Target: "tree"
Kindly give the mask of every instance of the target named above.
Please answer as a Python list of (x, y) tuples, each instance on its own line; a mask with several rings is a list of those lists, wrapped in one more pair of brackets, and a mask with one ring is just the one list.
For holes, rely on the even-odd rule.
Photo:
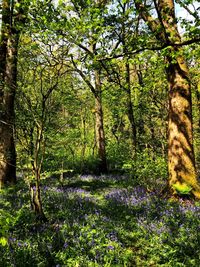
[(135, 14), (133, 16), (131, 7), (129, 1), (125, 2), (121, 2), (120, 0), (116, 2), (116, 10), (115, 10), (107, 15), (106, 22), (108, 26), (107, 35), (109, 35), (109, 40), (107, 41), (107, 45), (110, 43), (114, 44), (112, 45), (111, 54), (115, 55), (116, 51), (121, 51), (124, 57), (113, 64), (113, 62), (109, 62), (101, 61), (102, 65), (105, 69), (108, 77), (107, 76), (108, 81), (112, 82), (119, 85), (120, 89), (124, 91), (126, 95), (125, 112), (127, 115), (130, 125), (130, 135), (132, 143), (132, 153), (134, 157), (136, 153), (137, 140), (136, 135), (136, 124), (134, 114), (134, 109), (132, 101), (132, 75), (133, 71), (130, 62), (130, 54), (133, 47), (129, 44), (134, 42), (134, 35), (137, 30), (137, 26)]
[(14, 107), (15, 97), (15, 93), (17, 85), (17, 58), (18, 48), (20, 33), (23, 28), (25, 21), (26, 5), (21, 1), (16, 1), (2, 0), (2, 19), (1, 32), (0, 55), (1, 62), (0, 69), (0, 79), (1, 77), (0, 86), (1, 86), (0, 91), (0, 141), (0, 188), (7, 182), (14, 183), (16, 182), (16, 162), (15, 139), (14, 135), (15, 127), (15, 114)]
[(103, 173), (107, 172), (107, 165), (106, 152), (105, 137), (103, 121), (103, 117), (102, 96), (102, 87), (100, 77), (100, 73), (99, 69), (95, 69), (94, 72), (94, 86), (92, 83), (86, 76), (76, 65), (73, 59), (72, 60), (75, 69), (80, 75), (86, 83), (90, 89), (95, 99), (95, 146), (97, 146), (98, 156), (98, 161), (97, 172), (99, 173)]
[[(74, 16), (70, 17), (70, 15), (65, 29), (62, 29), (62, 33), (66, 40), (73, 45), (74, 50), (72, 58), (72, 63), (74, 68), (88, 86), (94, 97), (95, 103), (94, 102), (95, 110), (95, 145), (97, 149), (98, 164), (97, 169), (99, 173), (103, 172), (107, 172), (106, 145), (103, 121), (102, 91), (101, 70), (101, 65), (96, 59), (102, 48), (101, 43), (102, 35), (104, 30), (102, 26), (103, 17), (102, 15), (105, 9), (104, 3), (97, 1), (89, 1), (87, 5), (82, 1), (70, 1), (67, 8), (72, 10)], [(62, 12), (63, 16), (66, 16), (66, 14)], [(61, 7), (62, 9), (62, 2)]]
[(56, 125), (55, 121), (60, 119), (55, 115), (59, 109), (58, 101), (55, 96), (54, 93), (58, 87), (60, 80), (68, 70), (64, 67), (62, 51), (58, 45), (54, 43), (55, 40), (49, 37), (49, 39), (45, 36), (31, 33), (31, 29), (29, 29), (31, 37), (28, 34), (23, 36), (22, 41), (22, 45), (19, 50), (20, 54), (19, 69), (19, 82), (21, 87), (17, 94), (17, 117), (16, 121), (17, 125), (18, 150), (25, 154), (23, 158), (22, 170), (27, 165), (30, 170), (28, 174), (28, 180), (31, 196), (31, 206), (37, 217), (40, 220), (46, 221), (41, 198), (41, 192), (40, 183), (42, 170), (47, 148), (49, 144), (48, 141), (49, 134)]
[(135, 5), (142, 18), (147, 24), (152, 33), (154, 34), (159, 44), (164, 48), (166, 63), (166, 70), (169, 87), (169, 110), (168, 133), (168, 160), (169, 184), (172, 189), (175, 187), (177, 188), (187, 186), (191, 187), (193, 194), (200, 199), (200, 187), (198, 183), (196, 175), (194, 151), (193, 146), (192, 112), (191, 93), (191, 82), (189, 76), (189, 71), (187, 67), (181, 43), (181, 37), (178, 30), (174, 7), (174, 0), (159, 0), (157, 3), (155, 0), (155, 9), (157, 13), (157, 18), (152, 17), (151, 13), (148, 11), (148, 7), (141, 1), (135, 1)]

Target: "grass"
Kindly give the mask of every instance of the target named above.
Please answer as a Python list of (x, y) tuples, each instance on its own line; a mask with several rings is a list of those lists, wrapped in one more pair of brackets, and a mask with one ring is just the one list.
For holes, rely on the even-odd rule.
[(23, 267), (28, 266), (53, 266), (57, 267), (62, 266), (92, 266), (96, 267), (101, 266), (167, 266), (171, 267), (182, 266), (200, 266), (200, 205), (189, 199), (179, 199), (179, 201), (172, 201), (160, 195), (159, 191), (149, 191), (143, 186), (131, 186), (130, 180), (125, 176), (94, 176), (76, 176), (64, 181), (62, 186), (56, 179), (50, 178), (42, 181), (42, 197), (45, 214), (48, 218), (48, 222), (44, 224), (37, 222), (30, 208), (28, 187), (21, 182), (17, 188), (2, 191), (0, 202), (1, 219), (0, 224), (0, 233), (7, 241), (0, 244), (0, 266), (4, 267), (9, 266)]

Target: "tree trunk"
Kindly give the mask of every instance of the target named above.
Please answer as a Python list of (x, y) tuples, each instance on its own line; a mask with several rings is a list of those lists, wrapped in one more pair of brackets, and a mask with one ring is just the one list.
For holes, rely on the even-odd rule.
[[(176, 184), (189, 184), (193, 189), (193, 193), (198, 197), (200, 197), (200, 188), (198, 184), (196, 176), (195, 163), (193, 144), (192, 114), (191, 93), (191, 86), (189, 77), (189, 73), (185, 62), (182, 56), (177, 56), (175, 64), (172, 59), (168, 57), (168, 62), (167, 75), (169, 83), (169, 112), (168, 135), (168, 160), (169, 180), (169, 184), (172, 186)], [(177, 53), (180, 55), (181, 53), (180, 49), (177, 51), (172, 51), (172, 53)]]
[(7, 0), (3, 0), (2, 3), (2, 10), (1, 27), (0, 46), (0, 104), (1, 110), (2, 112), (3, 97), (4, 81), (6, 65), (6, 55), (7, 49), (8, 31), (9, 31), (8, 27), (10, 20), (10, 10), (9, 5)]
[[(129, 120), (131, 131), (131, 138), (133, 149), (133, 157), (135, 157), (136, 153), (136, 142), (137, 144), (136, 135), (136, 126), (135, 122), (133, 106), (132, 101), (131, 92), (131, 88), (130, 69), (130, 65), (128, 61), (128, 59), (125, 55), (124, 61), (125, 59), (125, 81), (124, 88), (126, 92), (127, 96), (127, 115)], [(122, 39), (123, 53), (126, 55), (128, 52), (128, 48), (127, 50), (128, 45), (127, 43), (128, 39), (127, 38), (126, 25), (125, 20), (122, 20), (122, 33), (121, 37)], [(122, 11), (125, 18), (126, 16), (127, 9), (127, 5), (125, 2), (122, 6)]]
[(85, 108), (83, 109), (81, 109), (81, 130), (82, 142), (81, 157), (81, 173), (84, 168), (85, 166), (85, 156), (87, 144), (86, 135), (86, 113)]
[[(0, 107), (1, 107), (0, 136), (0, 186), (2, 187), (6, 182), (12, 183), (16, 183), (16, 157), (14, 137), (14, 131), (15, 119), (14, 104), (15, 94), (17, 79), (17, 52), (18, 48), (19, 32), (15, 30), (15, 28), (8, 24), (4, 27), (2, 24), (2, 35), (3, 41), (1, 49), (1, 58), (3, 61), (1, 67), (1, 82), (2, 88), (0, 93), (1, 97), (0, 98), (1, 102)], [(4, 23), (8, 23), (8, 16), (10, 25), (11, 23), (12, 15), (9, 9), (9, 1), (5, 1), (3, 6), (7, 10), (3, 12), (5, 20)], [(4, 38), (4, 34), (6, 37)]]
[(195, 84), (195, 93), (197, 101), (198, 115), (199, 113), (198, 127), (199, 127), (198, 130), (199, 134), (200, 132), (200, 81), (199, 83)]
[(47, 219), (43, 211), (41, 198), (40, 187), (40, 179), (37, 172), (36, 173), (36, 182), (34, 183), (30, 183), (30, 189), (31, 203), (31, 207), (34, 212), (36, 216), (37, 220), (46, 222), (47, 220)]
[(95, 123), (96, 141), (99, 159), (98, 170), (99, 173), (106, 173), (107, 171), (106, 148), (105, 147), (105, 138), (103, 122), (103, 113), (102, 106), (101, 91), (101, 87), (99, 74), (97, 70), (95, 70)]
[[(72, 57), (72, 63), (75, 68), (76, 72), (77, 71), (88, 86), (94, 96), (95, 100), (95, 143), (93, 151), (95, 151), (96, 146), (97, 147), (98, 159), (99, 163), (98, 164), (97, 172), (100, 173), (105, 173), (107, 172), (107, 168), (106, 151), (105, 138), (103, 122), (103, 111), (102, 106), (101, 89), (100, 72), (99, 74), (100, 65), (94, 69), (94, 79), (95, 87), (91, 82), (81, 70), (77, 68), (77, 66)], [(94, 56), (96, 53), (96, 43), (94, 43), (94, 44), (90, 46), (90, 51)]]
[(133, 106), (131, 97), (131, 93), (130, 76), (130, 67), (128, 62), (126, 62), (126, 74), (125, 72), (126, 78), (126, 83), (125, 87), (127, 95), (127, 113), (131, 128), (131, 136), (133, 147), (133, 151), (134, 149), (133, 155), (137, 154), (136, 153), (136, 147), (137, 143), (136, 134), (136, 127), (134, 115), (133, 110)]
[(137, 123), (137, 131), (136, 136), (140, 137), (137, 141), (137, 148), (138, 152), (142, 152), (145, 149), (146, 145), (143, 139), (145, 138), (143, 138), (145, 135), (145, 125), (143, 111), (142, 93), (144, 86), (143, 75), (139, 64), (139, 68), (138, 71), (136, 66), (136, 72), (138, 80), (139, 87), (140, 89), (138, 97), (137, 95), (138, 101), (139, 119), (139, 120)]
[(191, 186), (193, 194), (200, 199), (200, 187), (197, 180), (195, 165), (195, 161), (193, 145), (192, 112), (191, 93), (191, 85), (188, 68), (187, 68), (183, 53), (182, 48), (176, 45), (176, 43), (180, 43), (181, 39), (178, 31), (174, 8), (174, 0), (159, 0), (155, 7), (158, 15), (158, 19), (154, 19), (150, 14), (144, 5), (140, 2), (136, 2), (136, 7), (139, 11), (151, 30), (159, 41), (167, 45), (167, 66), (166, 71), (169, 84), (169, 111), (168, 134), (168, 160), (169, 182), (171, 189), (175, 190), (174, 186), (181, 188), (183, 186)]
[[(41, 196), (40, 186), (40, 182), (41, 168), (43, 160), (43, 155), (40, 159), (41, 144), (42, 146), (43, 136), (43, 126), (40, 127), (38, 124), (37, 131), (37, 133), (36, 140), (34, 148), (32, 143), (31, 145), (32, 149), (31, 153), (32, 153), (31, 157), (33, 161), (31, 161), (33, 173), (35, 177), (35, 181), (32, 183), (30, 183), (30, 187), (31, 205), (32, 209), (35, 213), (37, 219), (41, 221), (47, 221), (47, 219), (43, 211)], [(30, 139), (33, 140), (33, 138)]]

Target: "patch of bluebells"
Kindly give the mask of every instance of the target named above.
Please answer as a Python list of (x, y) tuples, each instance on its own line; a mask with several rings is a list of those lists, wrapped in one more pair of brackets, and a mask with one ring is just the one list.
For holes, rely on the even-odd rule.
[(18, 240), (17, 239), (17, 238), (11, 236), (8, 238), (8, 242), (11, 247), (15, 246), (19, 248), (21, 248), (29, 246), (29, 245), (26, 241)]
[(125, 208), (129, 208), (130, 212), (134, 211), (134, 215), (137, 219), (138, 226), (146, 230), (149, 234), (153, 233), (159, 235), (164, 234), (173, 235), (175, 232), (180, 230), (180, 224), (182, 229), (188, 229), (188, 223), (192, 221), (196, 221), (200, 219), (200, 207), (193, 204), (195, 203), (180, 200), (179, 203), (170, 203), (167, 199), (163, 198), (163, 199), (155, 192), (149, 193), (144, 187), (138, 186), (131, 190), (123, 189), (115, 189), (111, 191), (105, 195), (105, 199), (113, 205), (117, 207), (122, 206)]
[(144, 204), (149, 202), (151, 196), (146, 192), (145, 188), (141, 187), (138, 186), (132, 190), (124, 189), (115, 189), (111, 191), (105, 195), (105, 199), (108, 201), (113, 202), (120, 205), (131, 206), (135, 206)]
[[(181, 263), (181, 253), (187, 256), (189, 243), (193, 245), (197, 254), (200, 240), (200, 228), (199, 224), (200, 214), (200, 207), (189, 201), (181, 200), (177, 203), (170, 202), (169, 200), (161, 197), (157, 191), (150, 192), (143, 186), (139, 186), (123, 188), (118, 183), (123, 176), (101, 176), (85, 175), (77, 178), (81, 181), (93, 182), (97, 181), (114, 183), (115, 187), (109, 187), (99, 193), (94, 190), (90, 190), (89, 186), (85, 189), (78, 187), (70, 187), (70, 183), (65, 187), (53, 185), (44, 185), (41, 190), (44, 203), (44, 210), (48, 211), (48, 215), (52, 216), (50, 222), (36, 227), (34, 226), (29, 228), (28, 236), (33, 240), (39, 236), (47, 248), (47, 252), (58, 258), (60, 262), (56, 262), (54, 266), (68, 266), (70, 259), (79, 261), (82, 265), (82, 258), (90, 262), (90, 266), (103, 266), (106, 264), (105, 259), (113, 266), (131, 266), (127, 264), (130, 256), (134, 258), (137, 253), (137, 249), (143, 250), (142, 254), (159, 254), (158, 257), (162, 258), (163, 248), (164, 247), (166, 255), (171, 255), (173, 247), (173, 257), (179, 257)], [(29, 243), (21, 238), (10, 237), (9, 242), (19, 250), (26, 249)], [(133, 235), (133, 240), (128, 241), (126, 240), (129, 235)], [(134, 234), (138, 234), (139, 238), (134, 238)], [(38, 246), (33, 243), (34, 248)], [(134, 249), (136, 245), (140, 248)], [(166, 263), (169, 260), (166, 256)], [(126, 177), (123, 175), (124, 182)], [(133, 266), (137, 266), (133, 262)], [(34, 242), (37, 244), (38, 240)]]
[(117, 183), (118, 182), (127, 181), (127, 176), (125, 175), (81, 175), (79, 178), (79, 180), (86, 181), (96, 181), (107, 182), (109, 179), (109, 181)]
[[(69, 187), (62, 188), (58, 187), (48, 187), (48, 191), (50, 191), (47, 193), (51, 193), (51, 192), (59, 194), (64, 194), (66, 196), (67, 194), (68, 198), (70, 196), (82, 195), (80, 196), (90, 196), (90, 192), (87, 191), (87, 190), (76, 187), (75, 188), (71, 187), (67, 188)], [(45, 190), (46, 192), (47, 188), (45, 185)]]
[[(130, 212), (132, 211), (136, 218), (139, 226), (144, 227), (150, 232), (154, 232), (160, 234), (165, 232), (169, 232), (169, 222), (173, 221), (177, 221), (177, 225), (181, 225), (182, 221), (184, 226), (185, 215), (187, 217), (189, 214), (199, 218), (200, 216), (200, 207), (195, 206), (192, 202), (185, 206), (185, 202), (178, 205), (174, 206), (165, 199), (161, 199), (157, 192), (153, 192), (149, 193), (145, 187), (137, 186), (132, 189), (122, 189), (118, 188), (110, 189), (104, 196), (105, 201), (115, 206), (121, 205), (130, 208)], [(54, 187), (52, 188), (48, 188), (48, 190), (55, 192), (64, 196), (67, 203), (67, 199), (74, 199), (76, 203), (75, 203), (74, 207), (77, 213), (87, 207), (87, 202), (89, 207), (91, 202), (98, 203), (94, 195), (92, 195), (90, 191), (80, 188), (73, 188), (69, 187), (61, 188)], [(101, 176), (83, 175), (79, 177), (79, 180), (86, 181), (106, 181), (111, 180), (116, 182), (123, 177), (121, 176)], [(110, 218), (104, 215), (101, 219), (103, 223), (109, 222)], [(102, 211), (93, 209), (95, 210), (90, 209), (91, 212), (94, 212), (94, 216), (98, 216), (98, 214)], [(84, 219), (83, 212), (78, 216), (79, 220), (87, 220), (86, 215)], [(63, 204), (59, 208), (63, 208)]]
[(117, 232), (115, 231), (113, 231), (109, 233), (105, 236), (110, 240), (113, 241), (118, 242)]

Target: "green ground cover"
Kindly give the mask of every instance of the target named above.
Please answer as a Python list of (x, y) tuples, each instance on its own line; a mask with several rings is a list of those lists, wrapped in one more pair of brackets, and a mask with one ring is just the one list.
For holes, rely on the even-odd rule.
[(130, 179), (125, 176), (97, 176), (85, 175), (83, 176), (75, 176), (67, 180), (61, 185), (56, 179), (50, 178), (42, 181), (42, 199), (45, 213), (48, 219), (47, 223), (38, 223), (30, 209), (29, 192), (27, 185), (20, 183), (16, 189), (2, 190), (0, 200), (0, 243), (0, 266), (4, 267), (9, 266), (23, 267), (27, 266), (53, 266), (57, 267), (66, 266), (142, 266), (163, 266), (167, 267), (184, 266), (200, 266), (200, 205), (192, 200), (180, 198), (177, 202), (164, 197), (159, 189), (152, 191), (140, 185), (131, 185)]

